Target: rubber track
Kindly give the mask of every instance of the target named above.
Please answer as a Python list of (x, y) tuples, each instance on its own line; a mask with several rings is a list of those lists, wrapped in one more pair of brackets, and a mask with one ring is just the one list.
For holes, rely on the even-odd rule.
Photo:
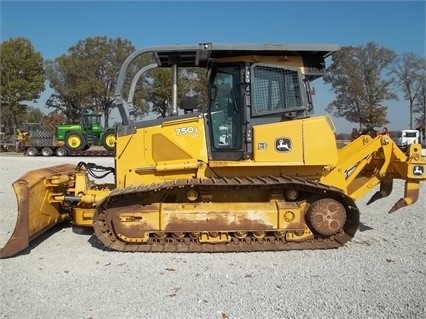
[[(99, 203), (94, 218), (94, 226), (95, 234), (102, 243), (111, 250), (133, 252), (236, 252), (269, 251), (337, 248), (343, 246), (346, 242), (350, 241), (358, 228), (359, 220), (359, 212), (353, 200), (339, 189), (316, 182), (298, 178), (269, 176), (271, 177), (221, 178), (193, 179), (168, 181), (158, 184), (132, 186), (122, 189), (115, 189)], [(174, 189), (186, 187), (204, 191), (216, 188), (222, 188), (228, 191), (248, 187), (268, 188), (272, 191), (276, 189), (296, 189), (323, 197), (331, 197), (341, 202), (347, 210), (348, 217), (344, 232), (325, 238), (317, 238), (300, 242), (290, 242), (271, 236), (260, 239), (248, 236), (243, 239), (232, 237), (231, 242), (218, 244), (200, 243), (195, 239), (189, 238), (180, 239), (168, 238), (162, 240), (151, 238), (148, 243), (140, 244), (130, 244), (122, 242), (114, 236), (114, 230), (101, 231), (102, 223), (106, 220), (109, 203), (114, 202), (115, 206), (122, 200), (137, 196), (139, 204), (142, 197), (149, 198), (151, 193), (168, 192)], [(194, 231), (203, 231), (194, 229)]]

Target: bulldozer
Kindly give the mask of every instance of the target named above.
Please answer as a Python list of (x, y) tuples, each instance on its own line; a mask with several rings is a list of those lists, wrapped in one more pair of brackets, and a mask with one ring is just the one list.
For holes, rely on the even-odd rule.
[[(415, 203), (418, 198), (420, 183), (426, 179), (425, 164), (419, 144), (412, 144), (404, 154), (387, 135), (363, 135), (341, 148), (337, 147), (334, 123), (329, 115), (314, 116), (311, 83), (325, 75), (325, 59), (340, 49), (335, 44), (238, 44), (200, 43), (202, 44), (152, 47), (136, 51), (125, 60), (118, 76), (114, 100), (123, 122), (116, 129), (115, 167), (105, 167), (92, 163), (66, 164), (30, 171), (13, 183), (18, 203), (18, 216), (15, 230), (1, 251), (1, 258), (13, 256), (26, 249), (34, 238), (61, 222), (83, 227), (92, 227), (94, 235), (108, 250), (131, 252), (225, 252), (339, 248), (355, 237), (360, 221), (360, 213), (355, 201), (376, 189), (368, 204), (391, 194), (394, 179), (405, 180), (405, 193), (388, 212), (393, 212)], [(172, 115), (163, 118), (138, 121), (134, 115), (133, 96), (140, 77), (155, 68), (170, 68), (172, 76)], [(205, 68), (207, 72), (208, 101), (204, 112), (193, 95), (178, 101), (178, 70), (183, 67)], [(152, 55), (152, 62), (144, 66), (132, 78), (130, 70), (136, 59), (145, 54)], [(114, 173), (114, 183), (99, 183), (95, 178)], [(126, 102), (123, 94), (125, 83), (131, 83)]]

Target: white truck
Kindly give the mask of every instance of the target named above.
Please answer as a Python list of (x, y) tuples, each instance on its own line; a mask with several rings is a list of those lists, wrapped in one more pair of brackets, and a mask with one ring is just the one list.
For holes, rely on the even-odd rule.
[(400, 150), (406, 151), (409, 145), (413, 143), (419, 143), (419, 139), (420, 133), (418, 130), (413, 130), (410, 129), (406, 130), (400, 130), (396, 132), (396, 136), (392, 139), (398, 147), (402, 149)]

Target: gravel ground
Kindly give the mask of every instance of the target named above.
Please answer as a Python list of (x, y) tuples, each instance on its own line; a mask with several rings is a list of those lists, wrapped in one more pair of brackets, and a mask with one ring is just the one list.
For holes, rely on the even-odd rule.
[[(396, 180), (393, 192), (388, 198), (366, 206), (367, 197), (357, 202), (361, 212), (361, 226), (353, 240), (344, 247), (336, 250), (207, 254), (139, 253), (123, 253), (103, 251), (90, 232), (75, 231), (67, 225), (53, 229), (31, 244), (31, 249), (16, 257), (0, 260), (1, 318), (83, 318), (87, 319), (118, 318), (321, 318), (419, 318), (425, 317), (426, 273), (425, 217), (426, 209), (426, 183), (422, 183), (420, 198), (416, 204), (402, 209), (392, 215), (386, 213), (403, 193), (403, 182)], [(13, 231), (16, 215), (16, 202), (11, 183), (29, 170), (64, 163), (76, 163), (81, 160), (113, 166), (113, 158), (31, 158), (20, 155), (0, 154), (0, 246), (4, 245)]]

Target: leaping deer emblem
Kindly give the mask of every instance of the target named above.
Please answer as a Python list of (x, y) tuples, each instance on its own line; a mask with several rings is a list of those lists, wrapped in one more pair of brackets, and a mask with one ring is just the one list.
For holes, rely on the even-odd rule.
[(424, 171), (422, 166), (415, 166), (413, 170), (413, 174), (417, 176), (420, 176), (424, 174)]

